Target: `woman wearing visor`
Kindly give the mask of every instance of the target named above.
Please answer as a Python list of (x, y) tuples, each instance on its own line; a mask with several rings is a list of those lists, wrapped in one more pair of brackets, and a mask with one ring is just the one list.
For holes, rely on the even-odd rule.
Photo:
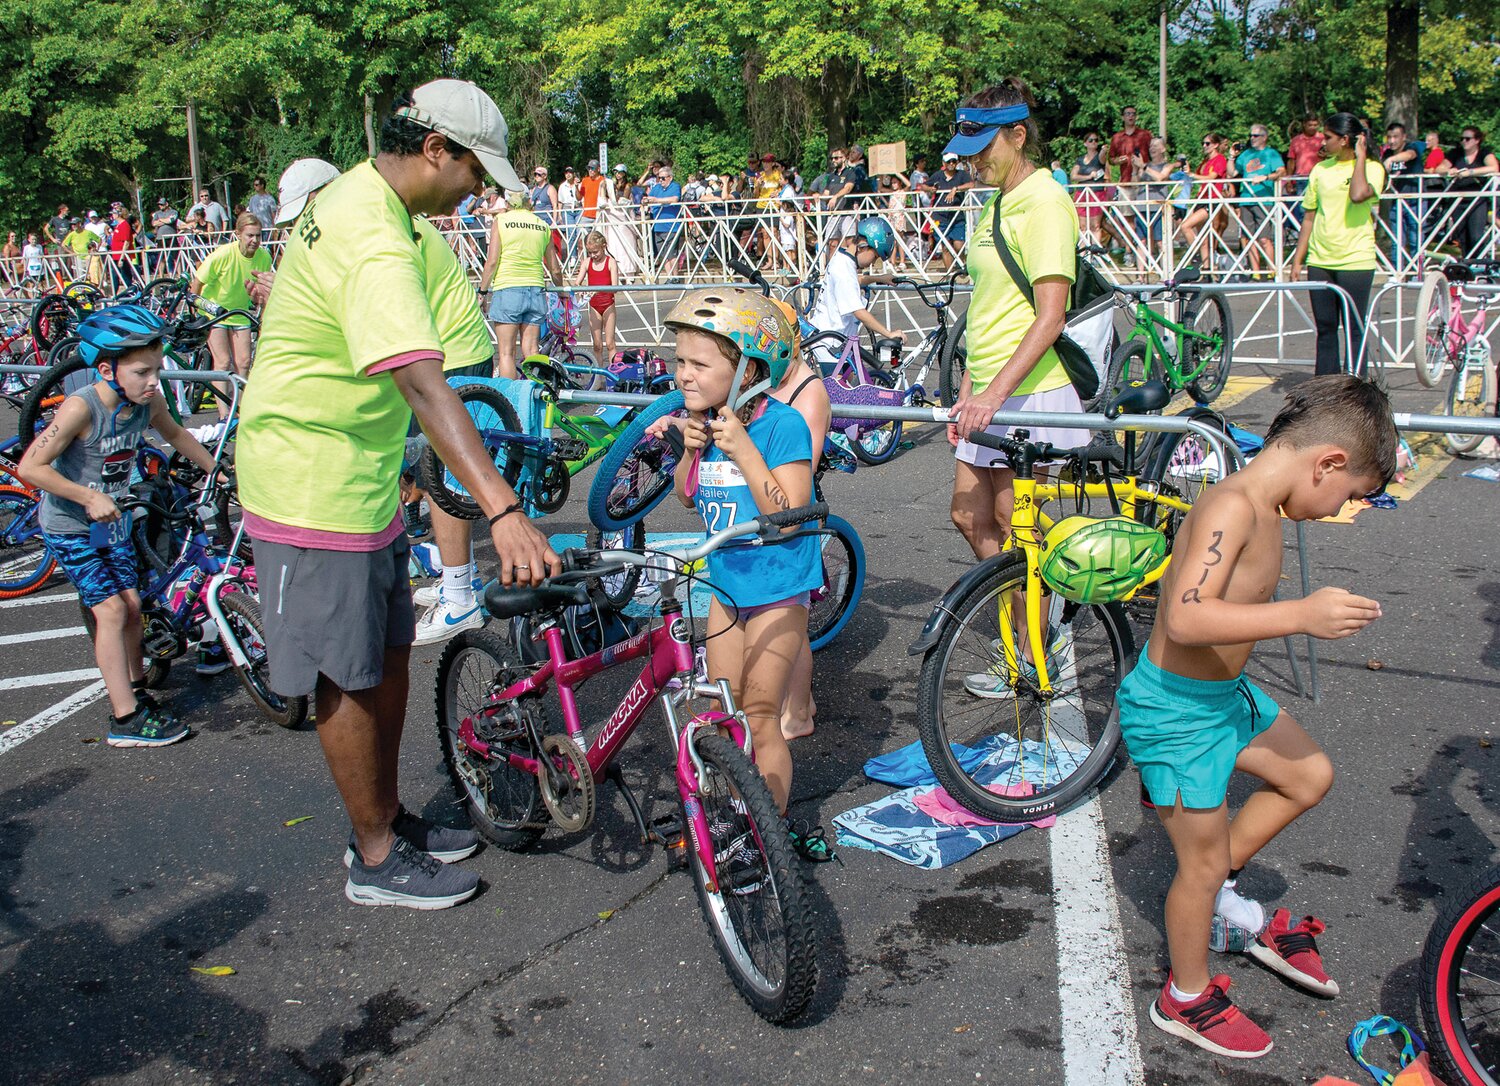
[[(1052, 345), (1063, 331), (1080, 230), (1072, 199), (1047, 169), (1038, 168), (1043, 149), (1033, 115), (1034, 104), (1025, 83), (1012, 78), (978, 92), (958, 111), (952, 139), (945, 149), (966, 159), (979, 185), (997, 190), (983, 207), (967, 252), (967, 269), (974, 285), (967, 318), (967, 370), (947, 433), (958, 460), (950, 514), (979, 560), (999, 553), (1011, 519), (1014, 473), (1004, 465), (991, 467), (999, 454), (965, 439), (975, 429), (1008, 437), (1012, 427), (989, 425), (995, 410), (1080, 413), (1083, 407)], [(1089, 430), (1029, 425), (1030, 440), (1068, 448), (1088, 443)], [(995, 249), (993, 221), (1000, 214), (1000, 232), (1014, 261), (1033, 289), (1035, 308), (1027, 300)]]

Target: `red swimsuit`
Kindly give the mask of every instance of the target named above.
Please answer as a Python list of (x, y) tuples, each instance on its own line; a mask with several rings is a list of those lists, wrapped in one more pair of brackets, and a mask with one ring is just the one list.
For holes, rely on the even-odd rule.
[[(613, 274), (610, 265), (610, 258), (606, 255), (603, 268), (596, 268), (592, 257), (588, 262), (586, 272), (588, 285), (592, 287), (608, 287), (613, 285)], [(590, 307), (603, 316), (615, 303), (614, 291), (603, 290), (594, 292), (590, 299)]]

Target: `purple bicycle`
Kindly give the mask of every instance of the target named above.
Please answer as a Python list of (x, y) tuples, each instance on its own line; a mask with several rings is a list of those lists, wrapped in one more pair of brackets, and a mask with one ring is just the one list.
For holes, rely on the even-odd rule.
[[(550, 824), (568, 833), (584, 830), (595, 821), (599, 785), (607, 778), (621, 790), (644, 842), (662, 843), (691, 868), (705, 916), (730, 979), (757, 1014), (774, 1023), (790, 1022), (805, 1010), (815, 990), (816, 966), (811, 910), (798, 855), (754, 758), (749, 730), (726, 682), (696, 679), (692, 636), (680, 594), (705, 556), (735, 538), (753, 546), (777, 542), (785, 528), (824, 517), (828, 506), (818, 503), (736, 524), (685, 553), (648, 555), (627, 550), (567, 551), (564, 571), (537, 587), (505, 589), (495, 581), (485, 589), (485, 606), (494, 619), (512, 619), (512, 640), (485, 629), (464, 632), (448, 643), (438, 663), (436, 705), (437, 727), (447, 769), (476, 829), (496, 845), (519, 852), (535, 843)], [(674, 744), (681, 824), (662, 833), (648, 825), (615, 760), (653, 701), (659, 702)], [(610, 645), (602, 629), (610, 613), (593, 610), (589, 584), (630, 565), (661, 583), (660, 622)], [(639, 676), (590, 741), (581, 719), (574, 687), (605, 670), (644, 659)], [(564, 726), (556, 727), (543, 697), (555, 681)], [(717, 703), (717, 709), (682, 719), (684, 707), (701, 699)]]

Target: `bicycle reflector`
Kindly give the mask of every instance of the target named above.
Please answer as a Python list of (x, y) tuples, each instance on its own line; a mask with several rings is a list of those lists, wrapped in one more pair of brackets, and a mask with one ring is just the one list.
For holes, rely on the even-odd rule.
[(1046, 535), (1042, 549), (1040, 573), (1044, 583), (1069, 600), (1089, 605), (1113, 602), (1128, 597), (1164, 559), (1167, 546), (1165, 536), (1156, 528), (1119, 516), (1098, 519), (1073, 515), (1057, 523)]

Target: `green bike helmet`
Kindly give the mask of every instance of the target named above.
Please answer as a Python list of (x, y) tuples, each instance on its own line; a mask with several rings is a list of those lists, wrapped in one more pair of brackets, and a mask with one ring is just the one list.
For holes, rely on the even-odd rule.
[(685, 295), (665, 318), (664, 324), (671, 329), (688, 329), (707, 332), (727, 339), (740, 350), (740, 359), (731, 388), (739, 389), (750, 361), (755, 360), (766, 364), (769, 378), (755, 383), (738, 395), (732, 395), (727, 406), (732, 412), (753, 397), (778, 385), (793, 361), (795, 325), (775, 303), (757, 292), (738, 287), (701, 289)]
[(1069, 600), (1089, 605), (1113, 602), (1127, 598), (1162, 561), (1166, 554), (1166, 538), (1157, 528), (1120, 516), (1098, 519), (1082, 516), (1073, 516), (1060, 521), (1048, 531), (1042, 546), (1040, 574), (1045, 584)]

